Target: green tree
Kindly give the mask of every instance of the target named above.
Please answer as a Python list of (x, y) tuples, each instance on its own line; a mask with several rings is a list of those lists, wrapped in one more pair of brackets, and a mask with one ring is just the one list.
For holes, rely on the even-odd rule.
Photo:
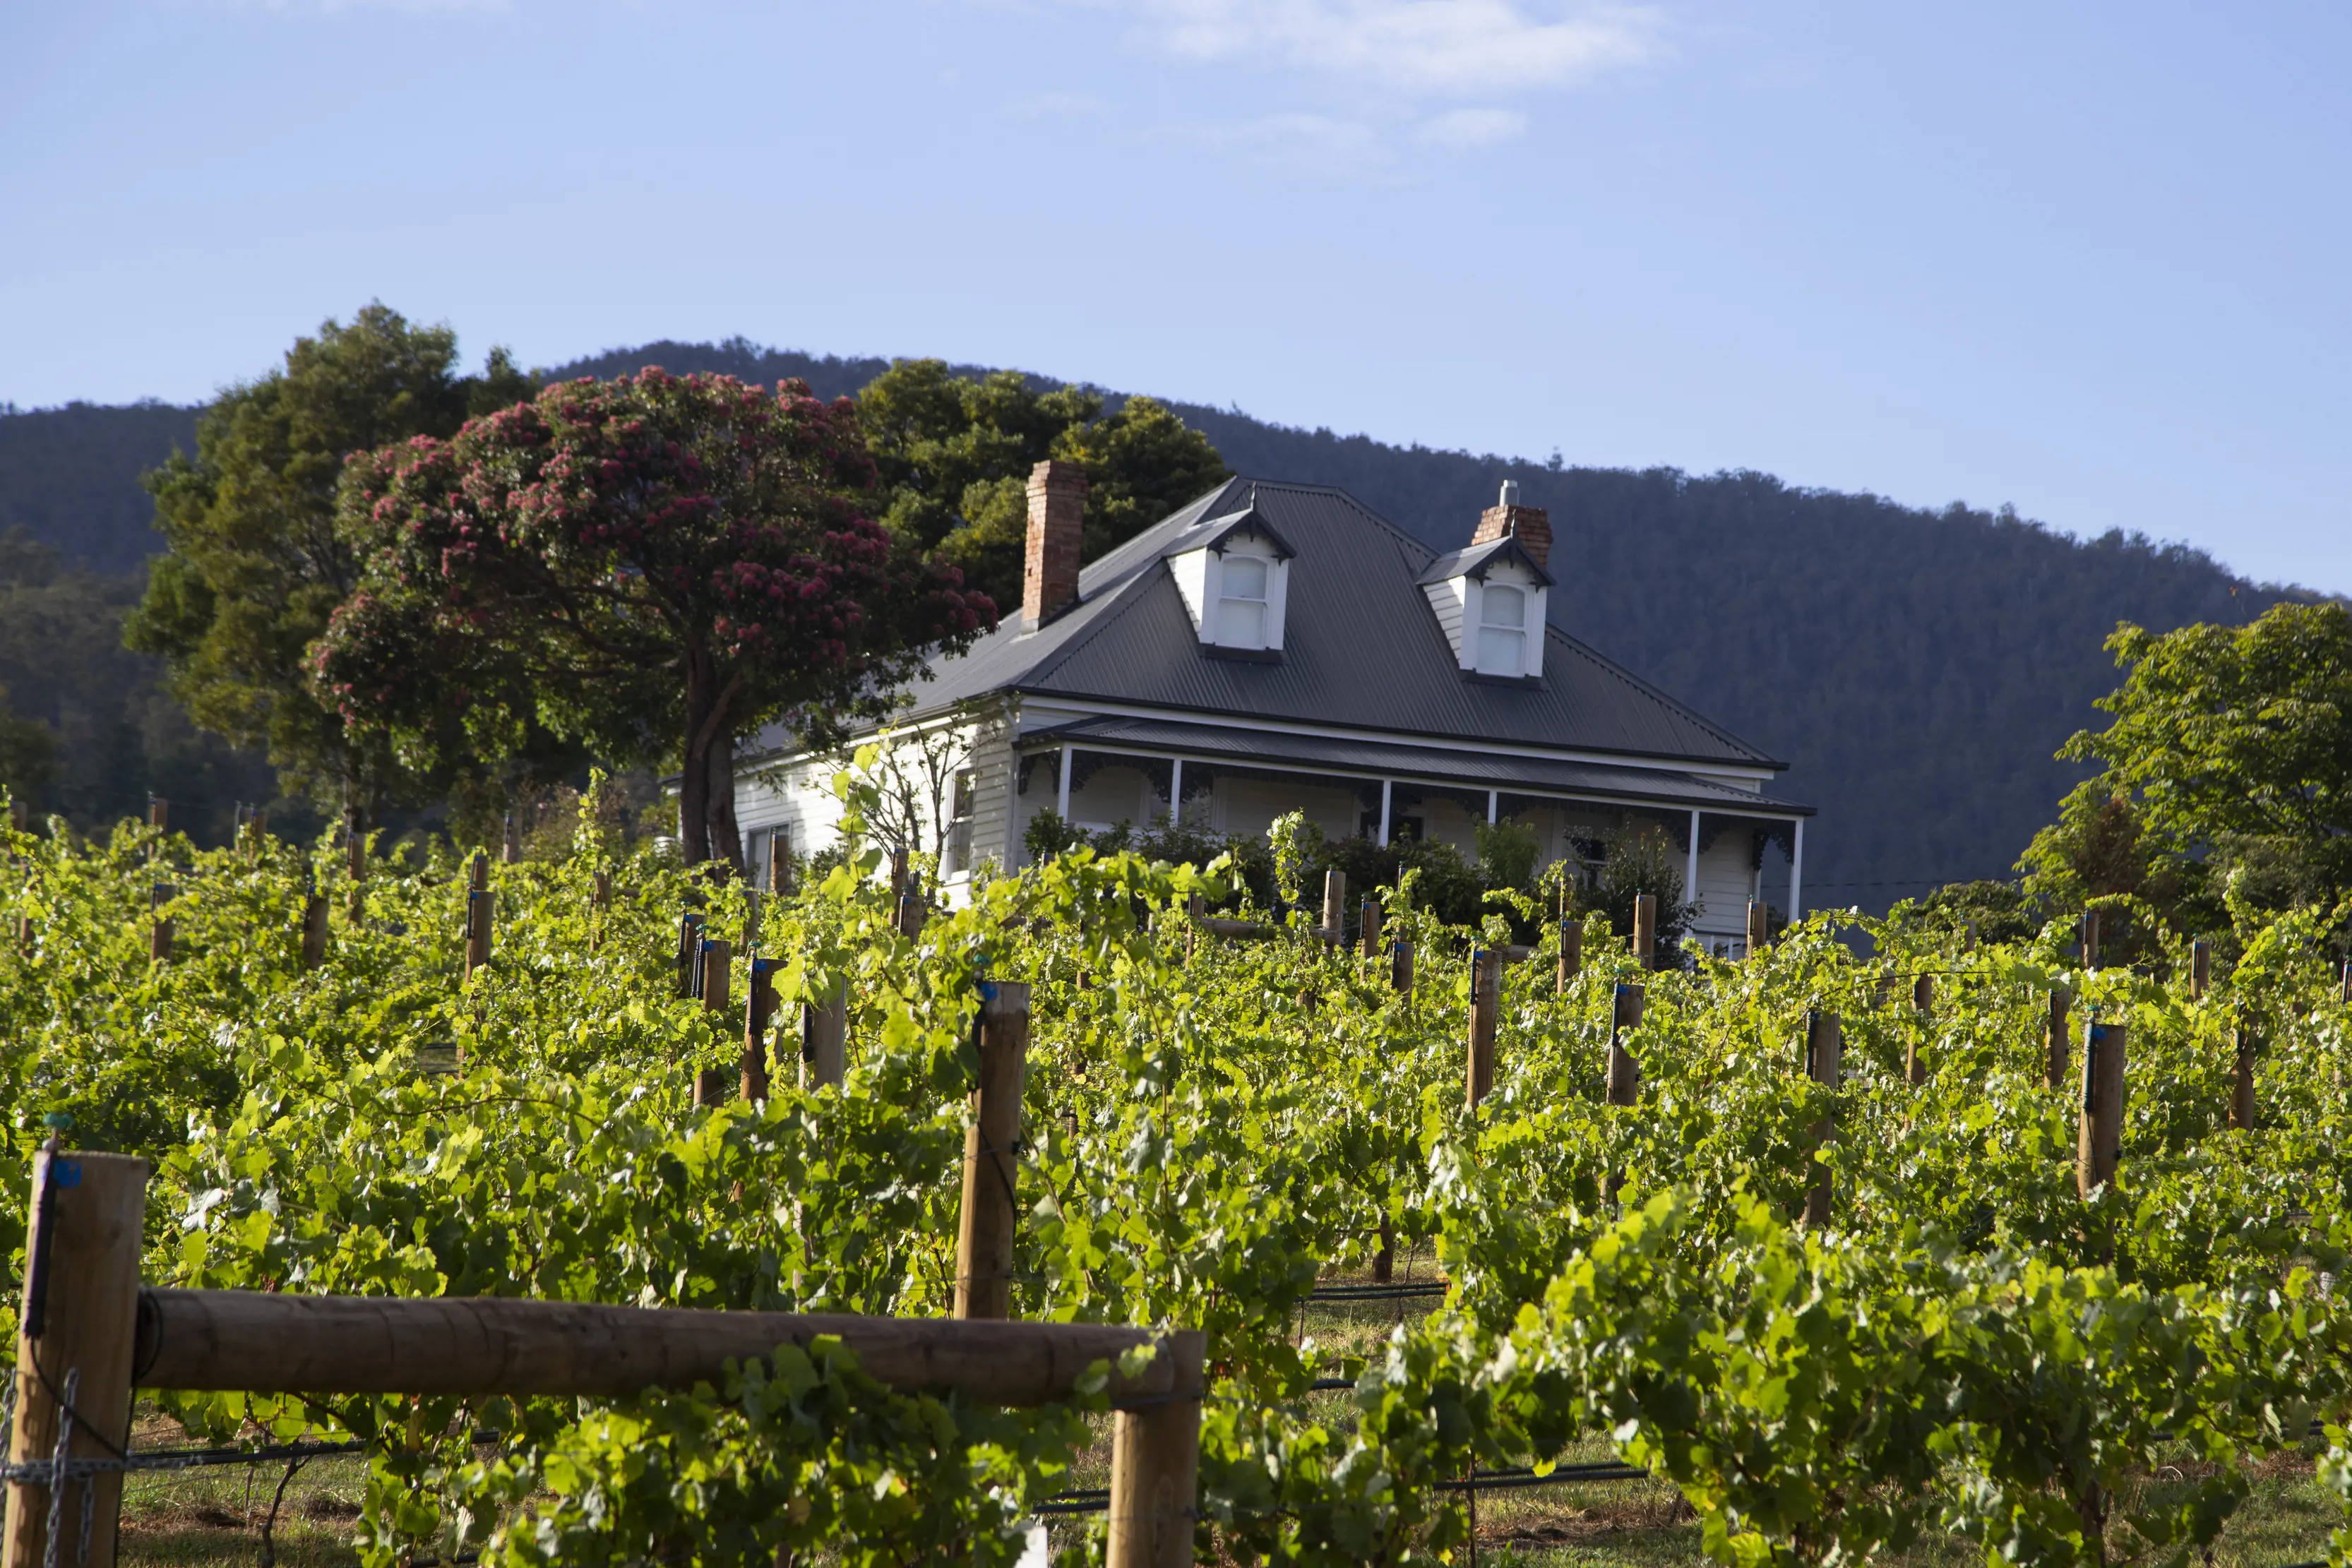
[(28, 797), (53, 774), (56, 742), (46, 727), (34, 720), (17, 716), (8, 706), (6, 687), (0, 685), (0, 789), (17, 800)]
[(1675, 963), (1681, 939), (1699, 913), (1696, 904), (1684, 901), (1683, 856), (1675, 850), (1664, 828), (1654, 821), (1630, 820), (1604, 840), (1601, 862), (1587, 903), (1607, 915), (1614, 935), (1630, 937), (1633, 931), (1636, 899), (1644, 893), (1656, 898), (1654, 952), (1661, 962)]
[(392, 747), (412, 768), (430, 769), (457, 752), (512, 757), (539, 727), (620, 761), (663, 761), (679, 768), (681, 844), (689, 864), (716, 856), (741, 863), (733, 810), (732, 758), (736, 737), (781, 718), (814, 746), (836, 741), (847, 715), (882, 712), (930, 646), (961, 647), (994, 619), (992, 608), (867, 517), (875, 473), (849, 400), (824, 403), (790, 381), (772, 395), (726, 376), (673, 377), (656, 370), (611, 382), (557, 382), (529, 402), (467, 423), (450, 442), (415, 439), (352, 464), (341, 510), (345, 544), (366, 570), (314, 651), (317, 688), (360, 736)]
[(2057, 906), (2105, 893), (2136, 893), (2160, 904), (2172, 899), (2215, 901), (2225, 884), (2255, 907), (2329, 906), (2352, 891), (2352, 611), (2341, 602), (2278, 604), (2242, 629), (2198, 623), (2160, 636), (2126, 622), (2106, 642), (2126, 678), (2099, 706), (2115, 716), (2106, 730), (2077, 732), (2058, 755), (2103, 766), (2063, 803), (2060, 822), (2038, 834), (2021, 862), (2033, 889)]
[(1035, 463), (1052, 457), (1084, 464), (1090, 480), (1082, 554), (1091, 560), (1227, 477), (1224, 463), (1206, 438), (1150, 397), (1132, 397), (1107, 414), (1103, 395), (1078, 386), (1035, 391), (1019, 371), (998, 371), (978, 379), (958, 378), (941, 360), (898, 361), (859, 392), (858, 406), (887, 498), (882, 519), (894, 532), (962, 570), (967, 582), (1001, 605), (1018, 602), (1021, 591), (1028, 475)]
[(359, 564), (335, 526), (337, 494), (347, 458), (395, 442), (452, 435), (467, 417), (528, 396), (531, 384), (497, 348), (478, 376), (459, 374), (456, 336), (447, 327), (415, 327), (393, 309), (373, 302), (345, 325), (329, 319), (315, 337), (297, 339), (281, 369), (224, 392), (198, 419), (195, 455), (176, 453), (145, 478), (169, 552), (154, 561), (145, 596), (124, 627), (130, 647), (165, 658), (170, 689), (199, 724), (242, 746), (265, 747), (289, 789), (371, 803), (386, 793), (414, 797), (447, 782), (405, 776), (387, 752), (352, 747), (341, 719), (308, 685), (304, 652), (359, 581)]

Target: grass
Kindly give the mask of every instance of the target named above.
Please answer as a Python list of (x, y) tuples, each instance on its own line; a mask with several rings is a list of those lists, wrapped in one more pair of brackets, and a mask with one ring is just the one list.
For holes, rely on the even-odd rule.
[[(118, 1561), (122, 1563), (198, 1565), (260, 1564), (265, 1523), (278, 1568), (336, 1568), (358, 1561), (349, 1538), (361, 1509), (365, 1476), (364, 1459), (353, 1455), (306, 1460), (288, 1480), (286, 1465), (229, 1466), (179, 1471), (147, 1471), (125, 1478)], [(177, 1424), (142, 1402), (132, 1430), (134, 1448), (187, 1446), (188, 1439)]]

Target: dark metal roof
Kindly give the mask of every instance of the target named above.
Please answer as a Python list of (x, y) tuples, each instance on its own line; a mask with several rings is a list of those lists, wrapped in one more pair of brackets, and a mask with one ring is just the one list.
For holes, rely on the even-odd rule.
[[(917, 716), (991, 693), (1010, 692), (1336, 727), (1745, 768), (1785, 767), (1550, 625), (1540, 681), (1497, 681), (1464, 674), (1418, 580), (1438, 554), (1338, 488), (1234, 478), (1082, 570), (1079, 601), (1031, 632), (1010, 619), (960, 657), (935, 660), (912, 695)], [(1296, 552), (1288, 574), (1283, 650), (1277, 658), (1235, 659), (1204, 648), (1163, 557), (1198, 547), (1202, 525), (1252, 509)], [(781, 729), (763, 734), (754, 751), (790, 744)]]
[(1391, 744), (1368, 739), (1299, 735), (1251, 727), (1103, 715), (1025, 733), (1022, 745), (1086, 744), (1240, 765), (1295, 766), (1327, 772), (1651, 804), (1781, 818), (1813, 815), (1812, 807), (1726, 785), (1680, 771)]
[(1507, 537), (1475, 545), (1437, 557), (1416, 579), (1416, 586), (1425, 586), (1464, 576), (1483, 579), (1488, 566), (1498, 558), (1510, 558), (1534, 574), (1547, 588), (1556, 581), (1544, 567), (1537, 561), (1516, 538)]
[(1272, 543), (1278, 559), (1292, 559), (1297, 554), (1254, 506), (1220, 517), (1209, 518), (1192, 528), (1171, 543), (1163, 554), (1173, 554), (1219, 547), (1237, 534), (1255, 532)]

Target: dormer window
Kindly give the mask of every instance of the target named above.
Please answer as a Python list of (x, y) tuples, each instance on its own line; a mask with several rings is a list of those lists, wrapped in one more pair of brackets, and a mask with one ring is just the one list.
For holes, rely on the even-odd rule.
[(1534, 680), (1543, 674), (1547, 595), (1552, 579), (1518, 540), (1506, 537), (1484, 541), (1438, 559), (1418, 579), (1463, 673), (1502, 680)]
[(1480, 593), (1481, 615), (1475, 667), (1480, 674), (1516, 678), (1526, 674), (1526, 635), (1527, 592), (1522, 588), (1489, 581)]
[(1221, 562), (1219, 599), (1215, 643), (1221, 645), (1248, 649), (1266, 647), (1267, 601), (1272, 562), (1263, 558), (1228, 553)]
[(1293, 549), (1253, 507), (1202, 521), (1179, 537), (1166, 557), (1203, 648), (1263, 657), (1278, 654), (1284, 644), (1287, 578)]

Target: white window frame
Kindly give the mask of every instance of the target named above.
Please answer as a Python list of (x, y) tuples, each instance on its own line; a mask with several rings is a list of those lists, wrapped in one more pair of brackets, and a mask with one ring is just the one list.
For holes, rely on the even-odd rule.
[[(1219, 561), (1218, 591), (1215, 607), (1215, 641), (1218, 645), (1257, 650), (1268, 646), (1274, 582), (1274, 561), (1259, 555), (1234, 552)], [(1255, 611), (1255, 633), (1242, 631), (1237, 635), (1229, 620), (1229, 609), (1246, 618), (1249, 612)], [(1248, 570), (1235, 571), (1235, 567), (1256, 568), (1255, 594), (1234, 591), (1236, 579), (1250, 576)]]
[[(1525, 674), (1528, 613), (1534, 594), (1528, 589), (1509, 582), (1483, 584), (1478, 598), (1479, 621), (1476, 629), (1475, 669), (1480, 674), (1518, 679)], [(1507, 624), (1494, 620), (1490, 607), (1515, 601), (1517, 615)], [(1509, 595), (1508, 601), (1494, 597), (1498, 593)]]
[[(1283, 648), (1289, 561), (1278, 553), (1270, 541), (1252, 534), (1236, 535), (1216, 549), (1201, 551), (1198, 603), (1192, 601), (1190, 563), (1171, 559), (1181, 589), (1185, 590), (1202, 645), (1277, 653)], [(1235, 604), (1264, 604), (1259, 637), (1254, 640), (1226, 638), (1222, 622), (1225, 601), (1224, 575), (1228, 561), (1245, 560), (1264, 568), (1264, 600), (1234, 596)]]

